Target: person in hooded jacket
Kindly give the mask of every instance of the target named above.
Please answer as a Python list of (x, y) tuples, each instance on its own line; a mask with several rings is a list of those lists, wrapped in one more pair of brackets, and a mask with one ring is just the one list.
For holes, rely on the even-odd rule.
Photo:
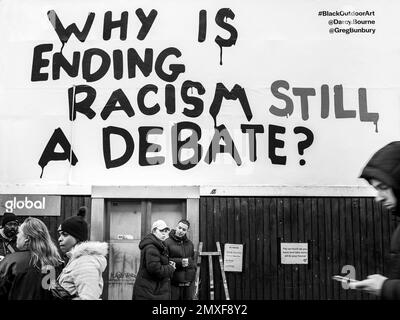
[(170, 228), (167, 225), (163, 220), (158, 220), (153, 223), (151, 233), (147, 235), (140, 241), (139, 246), (141, 254), (139, 270), (134, 285), (132, 299), (135, 300), (171, 300), (171, 290), (170, 281), (175, 270), (175, 263), (169, 260), (168, 251), (163, 241), (167, 239)]
[(68, 263), (62, 271), (57, 280), (60, 286), (66, 290), (74, 300), (100, 300), (103, 289), (103, 280), (102, 275), (107, 265), (106, 256), (108, 252), (108, 244), (104, 242), (92, 241), (88, 241), (88, 226), (85, 220), (86, 211), (86, 207), (81, 207), (77, 215), (66, 219), (59, 227), (59, 245), (61, 250), (68, 258)]
[[(360, 177), (365, 179), (376, 189), (377, 193), (375, 200), (378, 202), (382, 202), (383, 206), (396, 215), (400, 215), (400, 141), (395, 141), (383, 147), (374, 154), (362, 170)], [(373, 294), (387, 300), (400, 299), (400, 224), (392, 234), (390, 248), (390, 260), (389, 273), (387, 277), (379, 274), (370, 275), (364, 280), (349, 283), (349, 287), (353, 289), (359, 289)]]
[(42, 221), (36, 218), (28, 217), (19, 228), (16, 245), (20, 251), (8, 254), (0, 264), (0, 300), (53, 300), (53, 296), (49, 289), (51, 280), (49, 275), (54, 274), (54, 280), (57, 273), (62, 268), (62, 261), (57, 248), (53, 242), (46, 226)]
[(191, 224), (185, 219), (181, 219), (178, 223), (175, 229), (172, 229), (169, 234), (169, 238), (165, 242), (169, 252), (170, 260), (175, 262), (176, 268), (171, 283), (171, 300), (192, 300), (193, 282), (195, 278), (196, 268), (194, 262), (194, 246), (191, 240), (188, 239), (187, 234)]

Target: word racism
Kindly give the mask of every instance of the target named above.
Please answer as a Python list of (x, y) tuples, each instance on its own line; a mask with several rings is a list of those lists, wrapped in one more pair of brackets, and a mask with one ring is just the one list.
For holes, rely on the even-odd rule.
[[(172, 56), (178, 59), (183, 55), (177, 47), (169, 47), (157, 53), (151, 48), (146, 48), (142, 56), (132, 47), (125, 52), (116, 49), (110, 54), (99, 48), (89, 48), (82, 53), (75, 50), (70, 61), (63, 55), (62, 51), (72, 34), (81, 42), (85, 42), (95, 18), (95, 13), (89, 13), (83, 28), (79, 29), (75, 23), (70, 24), (66, 29), (55, 11), (51, 10), (47, 14), (49, 20), (62, 44), (60, 52), (54, 52), (50, 60), (44, 57), (53, 51), (53, 44), (49, 43), (37, 45), (33, 51), (31, 78), (33, 82), (44, 81), (60, 79), (61, 68), (71, 79), (77, 77), (80, 69), (83, 78), (88, 84), (100, 80), (112, 70), (113, 78), (119, 80), (126, 76), (130, 79), (136, 77), (138, 69), (146, 78), (154, 71), (161, 80), (167, 82), (162, 90), (165, 94), (164, 106), (167, 114), (176, 114), (177, 90), (183, 103), (187, 106), (182, 112), (187, 118), (197, 118), (204, 113), (204, 103), (201, 97), (207, 91), (199, 81), (185, 80), (178, 89), (173, 84), (186, 70), (185, 65), (180, 63), (170, 64), (166, 73), (164, 66), (166, 59)], [(286, 127), (269, 124), (267, 131), (262, 124), (252, 124), (253, 114), (245, 89), (237, 83), (230, 89), (220, 82), (215, 85), (214, 96), (208, 111), (214, 122), (214, 133), (204, 158), (205, 163), (210, 164), (215, 161), (218, 153), (229, 153), (239, 167), (243, 163), (233, 139), (225, 124), (216, 124), (223, 100), (238, 100), (248, 123), (241, 124), (240, 131), (249, 136), (249, 158), (251, 162), (257, 161), (256, 140), (257, 135), (268, 131), (268, 157), (273, 165), (286, 165), (286, 156), (277, 156), (277, 149), (284, 148), (285, 142), (276, 135), (286, 133)], [(135, 116), (135, 110), (123, 89), (114, 90), (99, 115), (92, 109), (97, 93), (95, 87), (85, 84), (68, 87), (69, 111), (69, 121), (75, 121), (78, 112), (90, 120), (100, 116), (105, 121), (115, 111), (124, 112), (128, 118)], [(202, 129), (193, 121), (183, 121), (174, 124), (171, 130), (173, 166), (180, 170), (187, 170), (193, 168), (201, 161), (203, 154), (203, 147), (200, 143)], [(124, 128), (112, 126), (103, 127), (103, 154), (106, 169), (123, 166), (132, 157), (134, 149), (134, 141), (130, 133)], [(291, 88), (286, 80), (277, 80), (271, 84), (270, 89), (273, 96), (282, 102), (283, 108), (271, 104), (268, 111), (275, 117), (288, 117), (293, 113), (295, 106), (290, 94), (299, 98), (302, 120), (307, 121), (309, 117), (309, 98), (316, 95), (317, 90), (313, 88), (295, 87)], [(45, 148), (38, 163), (42, 169), (41, 178), (45, 167), (50, 161), (67, 160), (73, 165), (77, 165), (78, 159), (61, 128), (56, 128)], [(164, 156), (148, 157), (147, 152), (160, 152), (160, 145), (148, 142), (148, 135), (159, 135), (163, 133), (163, 128), (159, 126), (138, 126), (139, 138), (139, 166), (162, 165), (165, 161)], [(235, 15), (230, 8), (222, 8), (216, 13), (215, 22), (225, 33), (229, 33), (228, 39), (216, 35), (215, 42), (220, 48), (220, 63), (222, 66), (222, 49), (236, 44), (238, 33), (236, 29), (227, 19), (234, 20)], [(110, 40), (112, 30), (119, 31), (121, 41), (127, 40), (129, 12), (122, 12), (119, 20), (112, 20), (112, 11), (104, 13), (103, 36), (104, 42)], [(161, 108), (160, 104), (149, 106), (145, 104), (145, 98), (149, 93), (157, 95), (160, 88), (153, 84), (148, 84), (137, 90), (137, 111), (150, 118), (160, 112)], [(147, 14), (140, 8), (134, 12), (141, 25), (137, 35), (137, 40), (144, 41), (159, 13), (153, 9)], [(341, 85), (335, 85), (333, 89), (334, 118), (356, 118), (357, 110), (344, 110), (343, 89)], [(360, 122), (374, 122), (377, 132), (378, 113), (369, 113), (367, 106), (367, 93), (365, 88), (359, 88), (358, 94)], [(304, 134), (306, 139), (298, 143), (298, 152), (302, 156), (305, 149), (311, 146), (314, 140), (314, 134), (309, 128), (298, 126), (293, 129), (294, 134)], [(320, 88), (321, 104), (321, 119), (329, 118), (330, 108), (330, 87), (324, 83)], [(111, 135), (122, 137), (125, 142), (125, 150), (121, 157), (111, 159)], [(197, 41), (201, 43), (206, 40), (207, 30), (207, 10), (200, 10), (199, 16)], [(182, 159), (181, 154), (184, 149), (191, 151), (193, 155), (187, 159)], [(186, 139), (181, 139), (182, 130), (191, 133)], [(58, 145), (62, 147), (62, 152), (55, 152)], [(304, 165), (305, 161), (301, 160), (299, 165)], [(94, 65), (93, 60), (101, 62)], [(193, 89), (198, 93), (194, 96)]]

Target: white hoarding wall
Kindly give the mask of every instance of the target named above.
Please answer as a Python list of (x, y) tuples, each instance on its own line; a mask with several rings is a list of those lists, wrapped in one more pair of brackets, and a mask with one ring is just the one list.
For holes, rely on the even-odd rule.
[(0, 86), (0, 183), (9, 186), (78, 185), (146, 185), (299, 186), (365, 186), (357, 177), (362, 167), (375, 150), (400, 137), (400, 41), (400, 31), (395, 22), (400, 6), (396, 1), (319, 2), (315, 1), (135, 1), (17, 1), (1, 0), (0, 5), (0, 32), (2, 40)]

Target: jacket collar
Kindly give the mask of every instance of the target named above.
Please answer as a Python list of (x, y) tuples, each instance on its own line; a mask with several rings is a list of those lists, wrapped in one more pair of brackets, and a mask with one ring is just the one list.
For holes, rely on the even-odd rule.
[(106, 256), (108, 252), (108, 244), (104, 242), (92, 241), (86, 241), (76, 244), (67, 254), (67, 256), (71, 259), (75, 259), (79, 257), (87, 255), (91, 255)]
[(172, 229), (169, 234), (169, 238), (170, 237), (174, 240), (178, 242), (185, 242), (189, 239), (187, 239), (187, 235), (186, 234), (182, 237), (180, 237), (176, 236), (176, 230), (174, 229)]

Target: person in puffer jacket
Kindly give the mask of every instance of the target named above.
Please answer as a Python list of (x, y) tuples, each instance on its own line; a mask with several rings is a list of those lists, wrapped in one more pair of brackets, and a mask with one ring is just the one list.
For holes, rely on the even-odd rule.
[(194, 246), (191, 240), (187, 239), (187, 233), (190, 227), (190, 223), (186, 219), (182, 219), (177, 223), (176, 229), (172, 229), (169, 234), (169, 238), (165, 242), (169, 252), (170, 259), (176, 263), (176, 268), (171, 283), (171, 300), (192, 300), (193, 296), (193, 282), (195, 278), (196, 269), (194, 261)]
[[(360, 177), (365, 179), (376, 189), (377, 193), (375, 200), (382, 203), (384, 207), (388, 209), (395, 215), (400, 216), (400, 141), (396, 141), (390, 143), (379, 150), (374, 154), (365, 166), (361, 173)], [(387, 277), (379, 274), (369, 275), (367, 279), (349, 284), (350, 288), (363, 290), (381, 297), (382, 299), (389, 300), (400, 299), (400, 224), (392, 234), (390, 248), (390, 260), (389, 273)]]
[(78, 215), (66, 219), (60, 226), (58, 230), (59, 234), (59, 243), (61, 251), (68, 257), (68, 263), (62, 271), (57, 280), (60, 286), (66, 290), (74, 300), (100, 300), (103, 289), (103, 281), (102, 274), (106, 268), (107, 264), (106, 256), (108, 252), (108, 243), (93, 241), (88, 241), (88, 226), (84, 218), (86, 214), (86, 207), (79, 208)]
[(175, 270), (175, 263), (169, 260), (167, 247), (165, 246), (164, 242), (168, 235), (170, 229), (163, 220), (158, 220), (153, 223), (151, 233), (144, 237), (139, 244), (141, 254), (139, 270), (134, 284), (132, 300), (171, 300), (171, 288), (170, 281)]

